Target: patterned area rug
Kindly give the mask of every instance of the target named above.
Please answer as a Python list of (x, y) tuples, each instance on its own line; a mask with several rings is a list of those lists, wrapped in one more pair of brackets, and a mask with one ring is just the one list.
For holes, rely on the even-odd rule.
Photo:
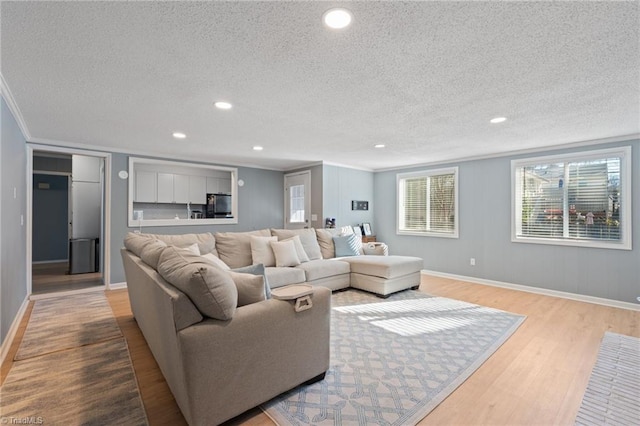
[(438, 297), (432, 297), (416, 291), (403, 291), (383, 300), (365, 292), (350, 290), (332, 295), (331, 344), (331, 365), (324, 380), (311, 385), (299, 387), (263, 405), (262, 409), (279, 425), (367, 425), (413, 425), (422, 419), (462, 383), (507, 340), (523, 321), (525, 317), (459, 301)]
[(21, 360), (45, 354), (86, 345), (117, 337), (123, 337), (103, 292), (92, 292), (83, 294), (45, 299), (36, 301), (22, 341), (14, 360)]
[(602, 340), (595, 366), (592, 371), (584, 397), (576, 419), (576, 425), (598, 426), (603, 425), (640, 425), (640, 339), (610, 332), (606, 332)]
[[(36, 301), (26, 332), (31, 332), (21, 360), (15, 361), (0, 390), (0, 418), (3, 423), (15, 424), (116, 425), (144, 425), (148, 424), (125, 339), (122, 335), (104, 294), (100, 292), (83, 295), (62, 297)], [(43, 347), (39, 351), (33, 339), (42, 339)], [(110, 323), (115, 324), (115, 331)]]

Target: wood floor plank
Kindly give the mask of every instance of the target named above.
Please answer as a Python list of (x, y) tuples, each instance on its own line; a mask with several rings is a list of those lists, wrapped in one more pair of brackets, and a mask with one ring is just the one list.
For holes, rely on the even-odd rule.
[[(640, 312), (615, 308), (524, 292), (423, 275), (420, 290), (432, 295), (452, 298), (528, 316), (525, 321), (508, 341), (466, 381), (424, 419), (418, 424), (423, 425), (514, 425), (573, 424), (596, 359), (601, 339), (606, 330), (640, 338)], [(126, 289), (105, 292), (119, 324), (128, 343), (142, 398), (151, 425), (177, 425), (186, 424), (154, 359), (132, 315)], [(258, 409), (254, 409), (227, 423), (230, 425), (272, 425), (272, 421)], [(10, 349), (10, 355), (2, 366), (3, 380), (11, 366), (12, 351), (16, 351), (31, 309), (31, 303)]]

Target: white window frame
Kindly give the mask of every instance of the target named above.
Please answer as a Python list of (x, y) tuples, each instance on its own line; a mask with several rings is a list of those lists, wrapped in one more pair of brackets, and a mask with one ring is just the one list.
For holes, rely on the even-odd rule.
[[(396, 215), (396, 233), (399, 235), (408, 235), (434, 237), (449, 238), (459, 238), (459, 194), (458, 167), (444, 168), (397, 174), (396, 179), (397, 206)], [(403, 230), (400, 226), (404, 208), (401, 184), (404, 179), (413, 178), (436, 176), (446, 174), (454, 174), (454, 227), (453, 232), (423, 231)]]
[[(511, 242), (526, 243), (613, 249), (632, 250), (632, 218), (631, 214), (632, 198), (632, 179), (631, 168), (632, 154), (630, 146), (588, 151), (580, 151), (571, 153), (511, 160)], [(607, 158), (620, 157), (620, 171), (621, 193), (620, 219), (621, 237), (619, 241), (592, 239), (582, 239), (518, 236), (518, 230), (522, 223), (521, 213), (522, 209), (522, 200), (518, 178), (518, 170), (522, 167), (556, 163), (602, 159)]]

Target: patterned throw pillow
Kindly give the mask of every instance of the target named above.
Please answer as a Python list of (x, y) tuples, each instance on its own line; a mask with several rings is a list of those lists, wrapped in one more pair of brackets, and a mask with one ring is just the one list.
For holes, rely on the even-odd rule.
[(357, 235), (353, 234), (347, 234), (349, 235), (335, 236), (333, 238), (335, 249), (335, 253), (336, 257), (354, 256), (358, 256), (360, 253), (360, 249), (361, 241)]

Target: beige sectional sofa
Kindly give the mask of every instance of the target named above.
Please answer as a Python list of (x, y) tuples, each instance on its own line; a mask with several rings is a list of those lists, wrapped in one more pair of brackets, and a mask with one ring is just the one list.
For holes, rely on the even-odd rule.
[[(336, 257), (336, 245), (340, 237), (332, 230), (290, 230), (264, 229), (259, 231), (170, 235), (129, 233), (121, 251), (133, 314), (187, 422), (193, 425), (210, 425), (222, 423), (302, 383), (321, 379), (329, 366), (330, 292), (350, 286), (373, 292), (382, 296), (419, 285), (422, 260), (414, 257), (367, 255), (369, 248), (358, 248), (357, 255)], [(295, 313), (294, 302), (270, 298), (271, 289), (298, 283), (311, 283), (313, 308)]]

